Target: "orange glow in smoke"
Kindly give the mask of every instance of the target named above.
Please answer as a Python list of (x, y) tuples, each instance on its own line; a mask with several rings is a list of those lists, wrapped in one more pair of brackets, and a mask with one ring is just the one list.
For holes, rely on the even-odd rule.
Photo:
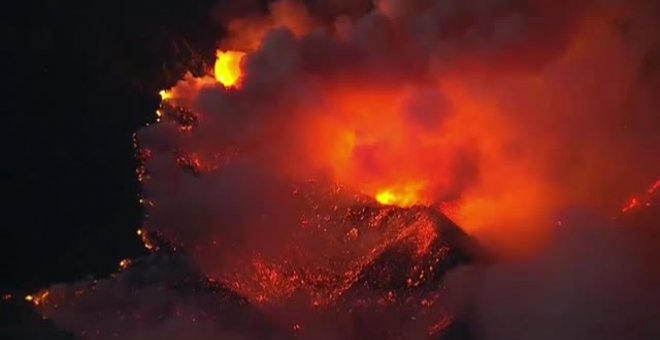
[[(141, 239), (145, 248), (146, 249), (150, 251), (156, 250), (157, 248), (150, 238), (149, 237), (148, 232), (142, 229), (138, 229), (136, 233)], [(127, 268), (130, 264), (130, 259), (129, 262), (124, 263), (124, 259), (121, 264), (120, 262), (120, 267), (124, 267), (124, 264)]]
[(245, 55), (245, 52), (235, 51), (224, 51), (218, 50), (214, 69), (215, 73), (214, 74), (216, 79), (226, 88), (230, 88), (239, 87), (242, 75), (242, 61)]
[(347, 84), (340, 88), (328, 89), (326, 101), (319, 106), (320, 112), (311, 112), (305, 115), (302, 123), (305, 127), (303, 132), (304, 144), (311, 148), (306, 152), (312, 167), (329, 171), (334, 181), (347, 185), (366, 195), (373, 197), (379, 204), (408, 207), (418, 204), (429, 204), (431, 199), (428, 195), (428, 183), (438, 178), (438, 187), (448, 183), (441, 178), (449, 170), (444, 166), (451, 153), (451, 149), (433, 149), (443, 141), (435, 135), (421, 133), (418, 126), (411, 124), (402, 108), (411, 97), (415, 95), (414, 91), (395, 88), (379, 88)]

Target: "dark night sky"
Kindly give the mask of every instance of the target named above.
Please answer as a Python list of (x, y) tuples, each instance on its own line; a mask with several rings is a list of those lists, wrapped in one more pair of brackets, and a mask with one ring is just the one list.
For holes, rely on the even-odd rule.
[[(0, 175), (4, 199), (0, 232), (0, 293), (24, 294), (56, 282), (72, 281), (90, 276), (103, 277), (116, 270), (119, 260), (144, 253), (135, 232), (141, 223), (142, 213), (138, 201), (139, 188), (134, 172), (136, 164), (131, 136), (133, 132), (153, 119), (158, 100), (157, 90), (169, 86), (186, 68), (198, 66), (201, 59), (211, 57), (214, 45), (221, 32), (210, 20), (215, 1), (207, 0), (191, 3), (176, 1), (121, 1), (108, 2), (21, 2), (19, 7), (4, 11), (2, 23), (4, 67), (3, 106), (3, 164)], [(6, 303), (0, 310), (0, 337), (22, 337), (18, 328), (35, 328), (29, 324), (38, 317), (17, 303)], [(29, 337), (51, 338), (34, 330)]]

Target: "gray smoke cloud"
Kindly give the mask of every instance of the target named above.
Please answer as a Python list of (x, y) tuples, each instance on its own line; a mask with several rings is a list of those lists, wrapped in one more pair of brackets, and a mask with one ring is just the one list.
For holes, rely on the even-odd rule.
[(471, 320), (473, 329), (479, 339), (654, 339), (660, 336), (660, 328), (656, 321), (660, 314), (660, 284), (660, 271), (653, 262), (659, 257), (658, 212), (656, 207), (653, 223), (646, 226), (639, 224), (627, 225), (580, 210), (564, 213), (561, 225), (556, 228), (548, 245), (534, 256), (523, 261), (500, 263), (489, 266), (464, 268), (453, 272), (447, 282), (452, 302), (459, 313), (463, 313)]

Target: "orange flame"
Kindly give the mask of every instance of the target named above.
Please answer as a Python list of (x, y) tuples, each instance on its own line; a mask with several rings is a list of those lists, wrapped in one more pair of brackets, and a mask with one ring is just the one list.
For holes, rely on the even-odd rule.
[(403, 186), (387, 188), (379, 191), (375, 194), (375, 198), (381, 205), (394, 205), (402, 207), (409, 207), (417, 204), (421, 204), (420, 193), (419, 193), (423, 186), (421, 183), (412, 183)]
[(224, 51), (218, 50), (214, 69), (215, 73), (215, 78), (226, 88), (232, 88), (239, 87), (242, 76), (242, 61), (245, 55), (245, 52), (235, 51)]

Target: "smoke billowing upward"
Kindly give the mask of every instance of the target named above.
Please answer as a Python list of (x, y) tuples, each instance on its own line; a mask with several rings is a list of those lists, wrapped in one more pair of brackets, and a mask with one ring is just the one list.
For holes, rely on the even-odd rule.
[[(217, 44), (220, 50), (241, 52), (241, 79), (223, 86), (213, 76), (187, 77), (163, 94), (159, 121), (136, 134), (144, 157), (142, 176), (147, 213), (145, 229), (168, 240), (190, 258), (199, 277), (211, 279), (246, 298), (244, 308), (265, 314), (262, 329), (271, 329), (269, 322), (286, 325), (284, 333), (273, 326), (272, 337), (288, 337), (291, 324), (299, 336), (336, 338), (370, 336), (363, 331), (386, 320), (398, 330), (385, 335), (421, 338), (429, 336), (468, 337), (449, 325), (468, 324), (470, 336), (487, 339), (614, 338), (635, 334), (640, 338), (659, 332), (647, 323), (657, 315), (648, 301), (658, 301), (657, 274), (647, 261), (660, 253), (638, 251), (642, 239), (650, 250), (657, 241), (637, 235), (651, 232), (637, 221), (612, 220), (632, 194), (643, 190), (660, 177), (660, 121), (657, 94), (660, 89), (658, 7), (653, 1), (530, 1), (379, 0), (372, 6), (363, 1), (282, 1), (271, 2), (265, 11), (246, 2), (231, 12), (217, 11), (229, 35)], [(410, 281), (394, 288), (355, 283), (398, 246), (410, 257)], [(498, 258), (512, 258), (513, 263), (478, 264), (450, 273), (446, 288), (440, 273), (483, 255), (440, 211), (459, 225)], [(178, 295), (167, 304), (193, 309), (195, 315), (204, 315), (206, 325), (217, 316), (198, 309), (204, 298)], [(79, 327), (66, 316), (83, 307), (73, 304), (45, 313), (70, 329)], [(322, 321), (340, 311), (352, 313), (363, 323), (347, 320), (344, 328)], [(200, 338), (224, 337), (224, 327), (213, 324)], [(126, 284), (121, 277), (110, 280), (111, 292)], [(194, 326), (176, 324), (172, 339)], [(240, 338), (262, 337), (246, 328)], [(566, 216), (561, 212), (574, 209), (590, 213)], [(655, 209), (652, 189), (645, 209)], [(95, 327), (123, 328), (116, 321)], [(657, 214), (647, 212), (652, 222), (657, 227)]]
[[(441, 206), (466, 229), (506, 250), (535, 247), (543, 237), (543, 227), (529, 228), (529, 223), (554, 225), (553, 213), (564, 206), (585, 205), (608, 212), (618, 208), (623, 198), (647, 186), (658, 175), (656, 103), (657, 75), (652, 72), (657, 41), (653, 33), (654, 6), (644, 2), (626, 3), (595, 1), (586, 3), (531, 1), (478, 1), (467, 4), (456, 1), (379, 1), (374, 9), (357, 18), (339, 16), (331, 25), (316, 19), (302, 3), (294, 1), (272, 2), (269, 14), (248, 15), (228, 21), (229, 36), (218, 45), (223, 49), (246, 51), (241, 91), (225, 91), (215, 80), (186, 79), (171, 90), (171, 103), (191, 109), (201, 121), (192, 134), (179, 133), (175, 123), (162, 123), (140, 132), (139, 141), (156, 155), (146, 165), (154, 179), (145, 183), (145, 196), (154, 201), (178, 197), (158, 193), (174, 185), (168, 171), (177, 172), (172, 150), (186, 155), (195, 154), (211, 164), (228, 149), (237, 150), (241, 160), (220, 171), (228, 175), (211, 174), (190, 180), (183, 191), (206, 203), (194, 202), (187, 197), (174, 204), (192, 215), (201, 216), (190, 209), (204, 210), (216, 217), (224, 216), (207, 205), (223, 207), (222, 197), (236, 197), (212, 191), (235, 174), (238, 181), (266, 181), (263, 195), (246, 194), (240, 197), (282, 204), (287, 188), (271, 188), (287, 181), (324, 180), (371, 197), (386, 193), (407, 202)], [(156, 221), (162, 211), (167, 217), (165, 223), (154, 223), (153, 228), (177, 228), (178, 219), (170, 208), (157, 205), (149, 214)], [(254, 186), (236, 185), (236, 190), (259, 190)], [(497, 234), (517, 235), (507, 240)]]

